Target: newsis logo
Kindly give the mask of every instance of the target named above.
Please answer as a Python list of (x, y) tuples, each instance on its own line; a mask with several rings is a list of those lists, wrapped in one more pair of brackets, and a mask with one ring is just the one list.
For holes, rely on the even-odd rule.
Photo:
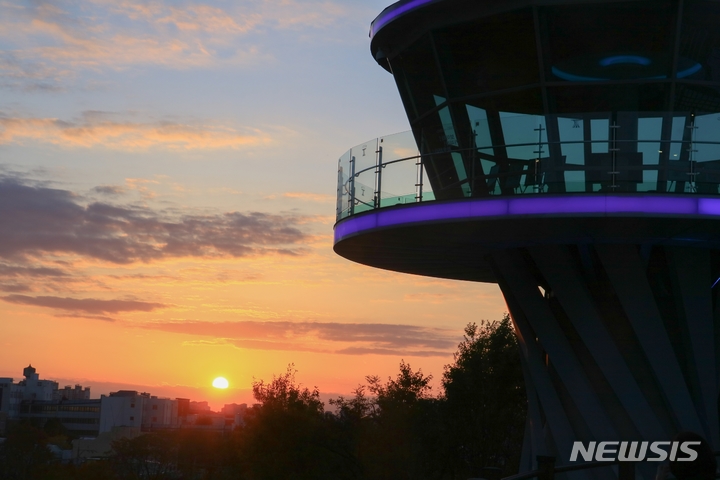
[(606, 461), (637, 462), (642, 461), (661, 462), (667, 460), (673, 461), (690, 462), (698, 459), (698, 452), (691, 447), (702, 443), (698, 441), (672, 442), (668, 441), (642, 442), (612, 441), (594, 442), (584, 442), (574, 441), (570, 458), (571, 462), (576, 462), (579, 454), (585, 462), (596, 461)]

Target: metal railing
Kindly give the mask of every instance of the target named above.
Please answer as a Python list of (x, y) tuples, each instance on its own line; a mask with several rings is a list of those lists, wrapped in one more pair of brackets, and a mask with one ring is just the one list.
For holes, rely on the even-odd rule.
[[(410, 131), (378, 138), (352, 148), (339, 159), (336, 220), (365, 211), (396, 205), (443, 199), (552, 193), (557, 194), (579, 192), (646, 193), (666, 193), (720, 195), (720, 114), (703, 115), (655, 112), (651, 114), (636, 114), (635, 125), (619, 124), (610, 113), (599, 119), (600, 114), (578, 114), (580, 118), (518, 115), (501, 117), (500, 121), (505, 141), (492, 143), (488, 132), (492, 122), (476, 122), (470, 139), (463, 144), (454, 134), (430, 135)], [(453, 126), (442, 125), (443, 132), (453, 132)]]

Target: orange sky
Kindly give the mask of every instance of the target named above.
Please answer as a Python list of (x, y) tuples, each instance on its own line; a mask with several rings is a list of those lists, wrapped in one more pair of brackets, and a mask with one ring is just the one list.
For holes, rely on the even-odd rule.
[[(249, 402), (252, 378), (268, 380), (294, 362), (298, 380), (326, 395), (347, 394), (368, 375), (394, 376), (402, 359), (439, 379), (468, 322), (501, 318), (506, 307), (496, 286), (430, 279), (379, 271), (346, 261), (332, 252), (337, 160), (349, 147), (370, 138), (409, 129), (392, 77), (376, 65), (369, 53), (368, 24), (386, 5), (382, 0), (262, 0), (257, 2), (101, 0), (77, 3), (61, 0), (57, 2), (0, 2), (0, 376), (19, 377), (30, 361), (43, 378), (90, 385), (94, 396), (121, 388), (134, 388), (163, 396), (207, 399), (217, 409), (227, 402)], [(227, 392), (214, 391), (209, 383), (220, 374), (232, 383)]]

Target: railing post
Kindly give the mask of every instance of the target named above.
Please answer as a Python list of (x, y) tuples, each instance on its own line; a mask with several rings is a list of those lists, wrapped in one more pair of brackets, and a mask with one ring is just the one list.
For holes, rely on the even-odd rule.
[(555, 461), (555, 457), (538, 455), (536, 458), (538, 466), (538, 480), (554, 480)]
[(351, 149), (350, 168), (350, 178), (349, 201), (349, 215), (354, 215), (355, 197), (355, 172), (356, 168), (355, 164), (356, 160), (352, 153)]
[(687, 128), (691, 129), (690, 134), (690, 139), (688, 152), (689, 168), (689, 179), (690, 189), (691, 193), (697, 193), (696, 177), (699, 173), (695, 171), (695, 158), (694, 153), (698, 151), (695, 148), (694, 142), (696, 135), (696, 131), (698, 127), (695, 124), (695, 114), (691, 112), (691, 124)]
[(542, 134), (545, 129), (540, 123), (538, 128), (533, 130), (538, 132), (538, 150), (533, 152), (537, 154), (537, 157), (534, 163), (534, 193), (540, 193), (540, 181), (539, 176), (540, 172), (539, 168), (541, 159), (543, 154), (542, 141)]
[(611, 143), (612, 147), (608, 150), (611, 152), (611, 161), (612, 163), (610, 175), (611, 175), (611, 187), (614, 193), (619, 186), (617, 184), (617, 176), (619, 173), (617, 170), (617, 154), (619, 151), (617, 144), (617, 129), (620, 128), (614, 120), (613, 123), (610, 127), (612, 135), (611, 138)]
[(618, 476), (619, 480), (635, 480), (635, 464), (632, 462), (620, 462), (618, 465)]
[(417, 180), (416, 187), (417, 193), (416, 198), (416, 202), (422, 202), (423, 190), (423, 170), (422, 157), (418, 155), (416, 164), (417, 168)]
[(341, 220), (343, 201), (343, 191), (345, 187), (343, 176), (343, 167), (339, 165), (338, 169), (338, 173), (336, 201), (336, 220)]
[(382, 159), (382, 146), (379, 146), (377, 152), (377, 162), (376, 181), (375, 204), (375, 208), (380, 208), (381, 204), (382, 173), (383, 166)]

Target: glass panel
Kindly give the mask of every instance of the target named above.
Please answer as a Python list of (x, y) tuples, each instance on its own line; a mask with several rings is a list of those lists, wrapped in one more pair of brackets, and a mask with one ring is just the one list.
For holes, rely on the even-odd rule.
[(680, 156), (682, 148), (682, 143), (685, 131), (686, 119), (685, 117), (673, 117), (671, 139), (671, 148), (669, 157), (671, 161), (676, 160), (680, 160)]
[(355, 195), (354, 208), (354, 213), (359, 213), (374, 208), (375, 196), (376, 163), (377, 139), (372, 140), (353, 148), (353, 156), (355, 160), (355, 169), (356, 175), (354, 183), (354, 191)]
[[(383, 164), (386, 165), (394, 161), (411, 157), (415, 157), (419, 155), (415, 139), (411, 130), (379, 138), (379, 144), (383, 149)], [(386, 168), (390, 168), (388, 165)]]
[(638, 150), (642, 155), (642, 159), (643, 165), (651, 165), (656, 167), (651, 170), (643, 170), (642, 177), (642, 185), (638, 185), (638, 191), (657, 191), (657, 187), (658, 175), (657, 166), (659, 162), (661, 151), (661, 145), (658, 140), (661, 138), (663, 119), (660, 117), (653, 117), (649, 118), (638, 118)]
[(403, 54), (396, 57), (391, 61), (391, 67), (407, 113), (411, 120), (436, 107), (433, 95), (445, 96), (439, 73), (433, 62), (427, 60), (435, 57), (427, 34), (411, 46), (403, 50)]
[(695, 177), (697, 192), (703, 194), (717, 194), (720, 181), (720, 114), (697, 115), (694, 118), (694, 136), (693, 149), (697, 150), (694, 154), (695, 165), (697, 173)]
[(608, 145), (609, 135), (609, 120), (605, 119), (593, 119), (590, 121), (591, 129), (591, 136), (592, 142), (591, 149), (592, 153), (608, 153), (609, 149)]
[[(486, 110), (470, 105), (465, 105), (469, 121), (472, 128), (474, 144), (470, 146), (477, 149), (479, 160), (475, 159), (473, 165), (475, 170), (472, 174), (473, 178), (481, 178), (486, 175), (489, 175), (491, 170), (495, 163), (487, 159), (487, 157), (493, 157), (494, 153)], [(487, 178), (484, 183), (487, 185)]]
[(417, 163), (419, 155), (412, 132), (403, 132), (398, 134), (381, 137), (380, 144), (383, 154), (382, 158), (383, 164), (381, 184), (382, 191), (380, 203), (382, 207), (416, 202)]
[(446, 146), (451, 146), (458, 147), (458, 140), (455, 131), (450, 113), (448, 107), (442, 107), (438, 112), (444, 133), (444, 142)]
[(579, 165), (584, 165), (584, 122), (582, 118), (568, 118), (558, 117), (557, 120), (561, 146), (562, 155), (566, 157), (565, 163)]
[(694, 160), (699, 162), (720, 161), (720, 114), (710, 114), (706, 115), (695, 115), (694, 144), (695, 153)]
[(339, 220), (351, 214), (352, 184), (350, 181), (352, 173), (350, 160), (352, 155), (352, 150), (350, 150), (340, 157), (338, 164), (337, 206), (336, 207), (336, 219)]
[(473, 127), (473, 131), (475, 138), (475, 146), (481, 149), (485, 147), (492, 147), (492, 142), (488, 125), (487, 113), (484, 109), (475, 107), (471, 105), (466, 105), (469, 121)]
[(427, 171), (423, 165), (422, 170), (422, 182), (417, 182), (421, 184), (422, 191), (418, 190), (418, 193), (421, 193), (423, 203), (424, 202), (429, 202), (435, 199), (435, 195), (432, 190), (432, 188), (427, 180)]
[[(503, 111), (494, 113), (466, 104), (467, 120), (473, 125), (474, 145), (448, 145), (448, 132), (439, 121), (440, 115), (430, 115), (437, 122), (420, 144), (436, 143), (437, 148), (419, 154), (413, 132), (405, 132), (376, 139), (352, 148), (338, 160), (337, 219), (380, 207), (424, 201), (503, 195), (579, 192), (662, 192), (713, 195), (720, 195), (720, 113), (708, 114), (640, 112), (580, 113), (570, 116), (541, 116)], [(418, 162), (421, 157), (423, 165), (420, 170)], [(379, 201), (376, 192), (382, 190)]]
[(506, 145), (518, 145), (506, 147), (509, 158), (533, 160), (539, 157), (540, 150), (547, 150), (542, 148), (547, 142), (547, 130), (544, 117), (535, 115), (519, 115), (512, 113), (500, 112), (500, 118)]
[[(581, 171), (564, 171), (564, 176), (566, 184), (566, 192), (582, 192), (586, 191), (585, 172)], [(593, 191), (597, 191), (600, 189), (600, 185), (595, 184)]]

